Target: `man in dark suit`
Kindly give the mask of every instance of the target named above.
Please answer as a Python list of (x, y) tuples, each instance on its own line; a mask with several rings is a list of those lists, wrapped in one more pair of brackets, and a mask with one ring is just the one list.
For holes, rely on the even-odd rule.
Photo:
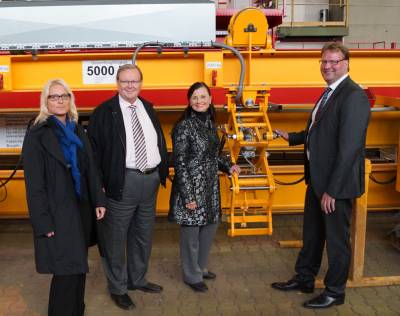
[(107, 215), (99, 228), (103, 265), (108, 281), (108, 288), (112, 298), (119, 307), (125, 309), (133, 309), (135, 305), (127, 294), (128, 290), (139, 290), (152, 293), (160, 293), (163, 287), (147, 281), (146, 276), (152, 245), (152, 238), (155, 215), (156, 199), (160, 182), (165, 186), (168, 170), (167, 149), (162, 129), (151, 104), (139, 97), (142, 85), (143, 77), (139, 67), (128, 64), (120, 67), (116, 75), (118, 94), (97, 107), (92, 116), (88, 128), (89, 135), (107, 199)]
[(314, 282), (320, 267), (325, 241), (327, 246), (328, 270), (324, 280), (325, 288), (322, 294), (304, 303), (305, 308), (326, 308), (344, 303), (346, 282), (347, 282), (351, 255), (350, 236), (349, 230), (353, 200), (364, 193), (364, 174), (366, 133), (370, 115), (369, 101), (363, 90), (348, 77), (349, 63), (349, 50), (340, 43), (326, 43), (321, 52), (320, 71), (328, 86), (314, 108), (304, 131), (293, 133), (277, 130), (276, 132), (292, 145), (304, 144), (306, 191), (303, 228), (303, 246), (298, 256), (295, 267), (296, 275), (287, 282), (277, 282), (270, 285), (275, 289), (285, 291), (296, 290), (311, 294), (314, 290)]

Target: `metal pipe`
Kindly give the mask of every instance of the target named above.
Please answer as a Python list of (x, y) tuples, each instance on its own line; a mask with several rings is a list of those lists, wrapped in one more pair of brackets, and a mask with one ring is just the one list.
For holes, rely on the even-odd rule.
[(389, 107), (377, 107), (371, 108), (371, 112), (384, 112), (395, 111), (399, 111), (400, 109), (396, 107), (392, 106), (387, 106)]
[[(239, 179), (252, 178), (265, 178), (268, 176), (265, 174), (257, 174), (253, 175), (249, 174), (245, 174), (243, 175), (239, 175), (238, 177)], [(229, 175), (228, 178), (230, 178), (233, 176)]]
[[(239, 190), (269, 190), (270, 188), (270, 186), (253, 186), (249, 187), (240, 187)], [(233, 189), (233, 187), (230, 187), (231, 192)]]
[[(281, 112), (283, 108), (283, 105), (271, 103), (268, 103), (268, 112)], [(237, 111), (241, 111), (243, 109), (249, 109), (249, 107), (248, 107), (241, 105), (236, 105), (236, 109)], [(257, 104), (255, 104), (250, 108), (256, 110), (259, 109), (259, 105)], [(224, 109), (226, 109), (228, 108), (227, 105), (223, 105)]]
[[(229, 50), (237, 57), (238, 57), (240, 64), (241, 67), (238, 88), (238, 92), (235, 98), (236, 103), (238, 104), (242, 95), (243, 89), (243, 85), (246, 67), (244, 61), (243, 57), (240, 52), (236, 49), (230, 46), (223, 44), (224, 43), (211, 42), (212, 47), (223, 48)], [(157, 41), (155, 42), (146, 42), (140, 45), (135, 51), (135, 52), (132, 57), (132, 64), (135, 65), (136, 63), (137, 56), (141, 49), (147, 46), (156, 46), (162, 48), (165, 44)]]
[(285, 17), (286, 17), (286, 0), (283, 0), (283, 2), (282, 7), (283, 5), (282, 12), (282, 16)]
[(294, 1), (296, 0), (292, 0), (291, 3), (291, 27), (293, 27), (294, 17)]
[(232, 47), (225, 44), (216, 42), (211, 43), (213, 47), (222, 48), (229, 50), (235, 55), (238, 57), (241, 66), (239, 82), (238, 87), (238, 92), (235, 98), (236, 104), (239, 104), (241, 96), (242, 96), (243, 89), (243, 85), (246, 68), (243, 57), (240, 52), (236, 49)]
[(137, 47), (132, 57), (132, 64), (135, 65), (136, 65), (136, 61), (137, 57), (138, 54), (141, 49), (147, 46), (154, 46), (158, 47), (162, 49), (162, 47), (166, 44), (157, 41), (155, 42), (146, 42)]

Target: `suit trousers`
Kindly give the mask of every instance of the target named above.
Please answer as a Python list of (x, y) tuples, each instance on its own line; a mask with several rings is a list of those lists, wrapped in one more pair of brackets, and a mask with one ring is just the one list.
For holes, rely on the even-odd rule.
[(350, 232), (350, 225), (353, 200), (349, 199), (335, 200), (335, 211), (329, 214), (325, 214), (321, 208), (320, 199), (316, 195), (311, 184), (309, 184), (306, 191), (305, 206), (303, 221), (303, 246), (298, 256), (295, 268), (297, 274), (294, 279), (307, 285), (313, 285), (320, 268), (325, 242), (327, 251), (328, 261), (328, 270), (324, 279), (325, 288), (324, 293), (329, 296), (336, 297), (344, 295), (346, 283), (348, 278), (349, 269), (351, 257)]
[(51, 316), (83, 316), (85, 308), (84, 299), (85, 288), (86, 274), (79, 274), (77, 275), (53, 275), (51, 283), (49, 298), (48, 315)]
[(143, 174), (126, 168), (123, 196), (121, 201), (117, 201), (110, 198), (107, 199), (107, 210), (106, 215), (99, 228), (100, 234), (103, 267), (108, 281), (108, 288), (110, 293), (120, 295), (127, 293), (127, 289), (132, 289), (148, 284), (145, 277), (147, 270), (152, 247), (152, 241), (156, 209), (156, 198), (160, 182), (158, 170), (150, 174)]
[(203, 281), (203, 274), (207, 272), (207, 262), (213, 239), (216, 233), (218, 227), (218, 223), (201, 226), (189, 226), (181, 225), (180, 230), (180, 256), (184, 282), (191, 284), (197, 283)]

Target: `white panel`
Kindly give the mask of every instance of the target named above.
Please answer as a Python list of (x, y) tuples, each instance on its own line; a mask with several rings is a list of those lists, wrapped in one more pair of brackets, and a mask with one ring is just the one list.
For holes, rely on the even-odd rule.
[(148, 41), (156, 41), (172, 43), (180, 45), (208, 43), (215, 40), (215, 3), (164, 3), (140, 4), (96, 5), (71, 5), (16, 7), (2, 7), (0, 11), (0, 24), (7, 27), (0, 27), (0, 49), (6, 50), (11, 49), (75, 48), (90, 47), (132, 47)]

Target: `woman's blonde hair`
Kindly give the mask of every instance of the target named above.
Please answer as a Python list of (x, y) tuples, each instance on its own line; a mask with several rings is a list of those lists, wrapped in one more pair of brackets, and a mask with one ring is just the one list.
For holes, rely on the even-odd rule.
[(55, 85), (61, 85), (66, 91), (70, 96), (70, 109), (68, 115), (69, 119), (77, 123), (78, 121), (78, 113), (76, 108), (74, 95), (69, 87), (66, 82), (62, 79), (52, 79), (47, 82), (43, 89), (41, 93), (40, 102), (40, 111), (34, 122), (34, 124), (40, 123), (46, 120), (51, 115), (48, 110), (48, 105), (47, 105), (50, 88)]

